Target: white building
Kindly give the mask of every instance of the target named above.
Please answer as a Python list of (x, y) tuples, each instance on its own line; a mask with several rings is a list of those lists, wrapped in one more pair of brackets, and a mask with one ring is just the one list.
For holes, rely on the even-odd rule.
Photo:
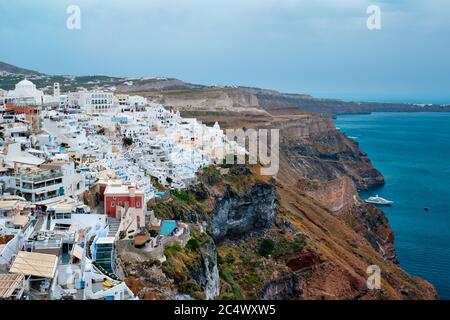
[(129, 96), (128, 99), (128, 103), (130, 107), (145, 107), (147, 104), (148, 103), (147, 98), (140, 96)]
[(55, 82), (53, 86), (53, 94), (55, 98), (59, 99), (60, 95), (60, 84), (56, 82)]
[(68, 94), (68, 101), (69, 107), (78, 107), (82, 109), (85, 113), (90, 114), (105, 113), (109, 113), (114, 112), (117, 107), (115, 103), (116, 100), (112, 92), (96, 91), (81, 91), (77, 92)]
[(7, 93), (7, 91), (0, 88), (0, 106), (1, 108), (4, 104), (5, 97)]
[(122, 111), (129, 111), (142, 110), (148, 105), (148, 101), (147, 98), (140, 96), (136, 95), (132, 96), (125, 94), (116, 94), (115, 96), (117, 100), (117, 102), (119, 106)]
[(15, 85), (15, 89), (7, 92), (4, 99), (5, 103), (25, 104), (34, 105), (42, 105), (59, 104), (59, 98), (57, 99), (51, 95), (45, 95), (42, 91), (37, 89), (35, 84), (28, 80), (24, 79)]
[(60, 107), (65, 108), (69, 106), (69, 100), (68, 95), (64, 94), (59, 96)]
[(52, 170), (54, 172), (62, 172), (62, 182), (64, 191), (63, 194), (67, 196), (78, 196), (82, 194), (86, 189), (85, 184), (85, 176), (82, 174), (76, 171), (74, 162), (70, 160), (68, 154), (58, 154), (52, 157), (51, 162), (46, 163), (41, 166), (43, 168)]
[(16, 103), (14, 102), (27, 103), (37, 105), (42, 105), (44, 102), (44, 93), (36, 88), (36, 87), (30, 80), (24, 79), (15, 85), (15, 89), (8, 91), (5, 97), (5, 102), (8, 103)]

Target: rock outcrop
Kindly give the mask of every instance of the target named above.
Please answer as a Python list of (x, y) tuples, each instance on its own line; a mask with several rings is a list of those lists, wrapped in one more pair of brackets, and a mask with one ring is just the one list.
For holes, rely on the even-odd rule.
[[(342, 176), (350, 177), (354, 182), (358, 189), (366, 189), (384, 184), (384, 179), (379, 171), (375, 169), (367, 155), (359, 147), (357, 143), (347, 137), (342, 133), (334, 128), (330, 128), (330, 119), (316, 116), (311, 116), (314, 120), (310, 120), (306, 123), (311, 125), (300, 129), (290, 128), (283, 128), (282, 130), (287, 133), (283, 135), (281, 148), (291, 165), (294, 166), (300, 175), (310, 180), (332, 180)], [(303, 132), (307, 132), (306, 136)]]
[(258, 299), (263, 300), (284, 300), (301, 295), (302, 291), (302, 284), (299, 278), (293, 273), (272, 280), (265, 284), (258, 294)]
[(231, 187), (227, 187), (223, 196), (217, 199), (216, 205), (208, 225), (208, 231), (215, 240), (220, 240), (230, 237), (238, 238), (250, 232), (259, 230), (273, 226), (275, 222), (275, 212), (274, 208), (275, 198), (275, 189), (273, 185), (260, 183), (256, 183), (248, 192), (241, 194), (234, 191)]
[(205, 291), (206, 299), (210, 300), (218, 297), (220, 293), (219, 273), (217, 259), (217, 251), (215, 243), (211, 240), (204, 243), (201, 248), (200, 255), (200, 262), (196, 268), (190, 268), (190, 274), (201, 287)]
[[(174, 280), (179, 292), (198, 298), (249, 299), (433, 299), (437, 297), (435, 289), (427, 282), (404, 272), (396, 262), (393, 233), (383, 212), (363, 202), (357, 194), (357, 188), (362, 189), (384, 183), (383, 178), (357, 144), (335, 129), (330, 119), (306, 114), (281, 125), (280, 171), (273, 179), (260, 176), (258, 172), (259, 166), (223, 168), (213, 166), (203, 170), (199, 177), (199, 184), (193, 187), (180, 197), (154, 207), (155, 213), (165, 219), (178, 219), (202, 225), (214, 243), (202, 242), (202, 251), (195, 255), (185, 249), (175, 253), (163, 266), (167, 276)], [(370, 291), (367, 286), (367, 267), (376, 264), (382, 271), (382, 289)], [(301, 118), (305, 119), (300, 128), (296, 127)], [(217, 259), (214, 253), (217, 249)]]
[(256, 96), (238, 89), (232, 88), (216, 88), (205, 88), (199, 89), (195, 88), (187, 90), (156, 92), (147, 92), (146, 95), (151, 101), (163, 104), (168, 107), (183, 111), (204, 111), (227, 112), (255, 114), (267, 114), (267, 112), (259, 108), (258, 100)]

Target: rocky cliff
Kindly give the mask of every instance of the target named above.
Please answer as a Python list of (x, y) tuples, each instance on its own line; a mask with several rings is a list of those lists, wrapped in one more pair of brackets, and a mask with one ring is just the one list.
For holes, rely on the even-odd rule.
[(212, 87), (198, 89), (194, 88), (189, 90), (175, 90), (151, 92), (145, 91), (141, 93), (149, 98), (148, 99), (154, 102), (163, 104), (168, 107), (183, 111), (204, 111), (227, 112), (239, 113), (262, 114), (267, 114), (267, 112), (260, 108), (258, 108), (259, 104), (256, 96), (235, 88), (224, 88)]
[(245, 87), (238, 87), (243, 91), (251, 94), (257, 97), (260, 108), (268, 111), (271, 113), (285, 113), (289, 110), (299, 109), (305, 112), (311, 112), (319, 114), (325, 114), (330, 115), (359, 113), (382, 112), (443, 112), (450, 110), (450, 105), (429, 105), (425, 106), (408, 103), (391, 103), (369, 102), (347, 101), (336, 99), (327, 99), (319, 98), (306, 94), (298, 94), (284, 93), (273, 90)]
[(302, 130), (298, 131), (282, 128), (281, 156), (282, 168), (279, 176), (280, 180), (293, 186), (301, 193), (324, 206), (336, 216), (349, 224), (355, 231), (363, 236), (371, 245), (377, 251), (384, 257), (396, 263), (393, 239), (393, 233), (383, 212), (374, 207), (368, 205), (358, 197), (357, 189), (365, 189), (384, 184), (384, 179), (380, 172), (376, 170), (366, 155), (355, 142), (336, 129), (330, 118), (310, 115), (308, 121), (304, 122)]
[(275, 212), (274, 208), (275, 196), (275, 188), (270, 185), (257, 182), (246, 194), (240, 194), (232, 190), (231, 186), (227, 186), (224, 195), (218, 198), (215, 208), (209, 220), (208, 227), (209, 232), (215, 240), (221, 240), (227, 238), (238, 238), (249, 232), (271, 227), (275, 221)]
[(206, 299), (210, 300), (218, 297), (220, 293), (220, 285), (218, 265), (217, 258), (217, 251), (215, 243), (210, 238), (209, 241), (204, 242), (200, 250), (200, 262), (197, 267), (190, 267), (190, 274), (200, 286), (204, 290)]
[(198, 230), (194, 232), (192, 241), (199, 243), (200, 250), (196, 253), (189, 249), (190, 243), (184, 248), (173, 246), (165, 250), (167, 260), (162, 265), (162, 269), (169, 278), (173, 279), (176, 290), (180, 293), (200, 298), (213, 299), (218, 297), (220, 293), (219, 263), (216, 245), (230, 240), (239, 241), (249, 238), (274, 226), (276, 213), (275, 206), (276, 193), (273, 183), (259, 179), (245, 166), (237, 166), (230, 168), (208, 167), (199, 176), (199, 184), (193, 186), (186, 192), (175, 192), (171, 201), (150, 205), (157, 217), (168, 219), (175, 219), (185, 221), (197, 226), (201, 226), (205, 233)]
[[(259, 176), (257, 166), (241, 169), (209, 167), (200, 176), (201, 186), (195, 186), (179, 199), (162, 205), (158, 205), (154, 208), (158, 215), (167, 218), (181, 218), (202, 224), (217, 245), (217, 266), (213, 259), (195, 258), (196, 263), (190, 263), (184, 251), (170, 254), (169, 263), (182, 259), (187, 273), (176, 274), (177, 267), (162, 267), (168, 277), (174, 279), (179, 292), (196, 292), (201, 287), (204, 292), (204, 298), (213, 296), (209, 292), (216, 292), (216, 272), (210, 273), (216, 266), (219, 274), (219, 298), (224, 299), (431, 299), (437, 297), (433, 287), (425, 281), (407, 274), (396, 263), (392, 233), (387, 220), (382, 212), (363, 203), (357, 195), (353, 180), (345, 176), (328, 180), (309, 179), (301, 174), (287, 156), (282, 154), (283, 166), (275, 180)], [(382, 271), (382, 288), (378, 290), (368, 290), (366, 283), (368, 275), (366, 271), (369, 265), (378, 265)], [(185, 283), (188, 278), (196, 282), (186, 291)], [(213, 248), (207, 244), (204, 248)]]
[(282, 126), (281, 131), (282, 140), (281, 147), (282, 152), (290, 163), (300, 175), (310, 180), (330, 180), (345, 176), (351, 178), (358, 189), (365, 189), (384, 184), (384, 179), (380, 172), (374, 168), (370, 160), (364, 152), (359, 148), (358, 144), (337, 130), (332, 123), (331, 119), (310, 115), (305, 122), (299, 129), (295, 123), (290, 127)]
[[(281, 132), (280, 170), (275, 177), (260, 176), (259, 166), (212, 166), (205, 169), (198, 176), (199, 183), (186, 191), (173, 192), (171, 201), (150, 205), (159, 218), (182, 220), (202, 227), (193, 233), (193, 241), (197, 241), (201, 250), (189, 243), (185, 248), (171, 246), (164, 251), (168, 260), (161, 265), (164, 276), (173, 283), (172, 291), (199, 299), (213, 298), (226, 299), (435, 299), (437, 293), (430, 284), (403, 271), (396, 261), (393, 233), (383, 212), (362, 202), (356, 190), (383, 183), (383, 178), (356, 144), (335, 129), (330, 119), (312, 115), (301, 115), (285, 121), (278, 119), (270, 123), (272, 127), (279, 125)], [(381, 269), (381, 289), (370, 290), (367, 285), (367, 267), (375, 265)]]

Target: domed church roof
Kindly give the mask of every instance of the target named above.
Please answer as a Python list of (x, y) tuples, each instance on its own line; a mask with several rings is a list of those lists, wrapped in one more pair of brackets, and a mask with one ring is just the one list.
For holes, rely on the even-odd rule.
[(16, 84), (15, 88), (17, 89), (20, 88), (30, 88), (35, 89), (36, 87), (33, 83), (25, 78), (25, 79)]
[(35, 99), (37, 103), (39, 103), (43, 95), (42, 91), (36, 89), (36, 85), (34, 84), (30, 81), (26, 79), (23, 80), (16, 84), (15, 89), (8, 92), (8, 97), (13, 98), (31, 98)]

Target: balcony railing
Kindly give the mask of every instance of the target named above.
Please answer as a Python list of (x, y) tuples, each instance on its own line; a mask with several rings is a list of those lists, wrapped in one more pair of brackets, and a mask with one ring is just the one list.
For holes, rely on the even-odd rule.
[(13, 176), (17, 178), (21, 177), (20, 178), (25, 181), (37, 182), (54, 179), (56, 178), (63, 177), (63, 173), (61, 171), (57, 171), (55, 172), (49, 172), (38, 174), (27, 174), (15, 173)]

